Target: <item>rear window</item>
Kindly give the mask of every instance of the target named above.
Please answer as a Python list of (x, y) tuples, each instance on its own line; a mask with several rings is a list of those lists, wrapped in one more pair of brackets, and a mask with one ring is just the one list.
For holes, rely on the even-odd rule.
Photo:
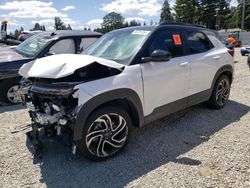
[(190, 54), (194, 54), (201, 53), (208, 51), (212, 48), (212, 45), (208, 38), (202, 33), (200, 32), (186, 32), (187, 34), (187, 43), (189, 51)]

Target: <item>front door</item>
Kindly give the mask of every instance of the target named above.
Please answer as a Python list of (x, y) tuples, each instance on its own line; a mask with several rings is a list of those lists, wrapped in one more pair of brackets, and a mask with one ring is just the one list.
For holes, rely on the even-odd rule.
[(178, 101), (177, 105), (186, 105), (187, 101), (190, 77), (190, 65), (189, 63), (184, 55), (184, 49), (183, 38), (180, 32), (168, 31), (163, 31), (158, 32), (153, 39), (149, 46), (147, 54), (150, 56), (154, 50), (160, 49), (162, 50), (169, 51), (172, 55), (171, 61), (165, 62), (150, 62), (141, 64), (141, 68), (144, 86), (144, 104), (145, 116), (149, 115), (153, 112), (157, 111), (158, 108), (171, 103), (173, 107), (173, 102)]

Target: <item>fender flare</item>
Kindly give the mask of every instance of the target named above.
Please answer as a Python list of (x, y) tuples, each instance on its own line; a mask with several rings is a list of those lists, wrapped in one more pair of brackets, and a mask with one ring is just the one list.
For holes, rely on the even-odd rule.
[(210, 91), (210, 95), (211, 95), (215, 84), (218, 79), (222, 74), (226, 72), (230, 72), (232, 75), (232, 82), (233, 80), (233, 74), (234, 70), (232, 66), (233, 65), (225, 65), (221, 67), (216, 73), (214, 77)]
[(132, 104), (135, 109), (138, 116), (139, 122), (139, 126), (141, 126), (144, 122), (143, 109), (141, 101), (138, 95), (134, 90), (126, 88), (121, 88), (123, 89), (118, 89), (106, 92), (98, 95), (92, 98), (84, 104), (82, 106), (77, 116), (76, 121), (73, 132), (73, 140), (76, 141), (82, 139), (84, 125), (88, 118), (91, 113), (97, 108), (102, 105), (111, 101), (120, 99), (124, 99), (128, 101)]

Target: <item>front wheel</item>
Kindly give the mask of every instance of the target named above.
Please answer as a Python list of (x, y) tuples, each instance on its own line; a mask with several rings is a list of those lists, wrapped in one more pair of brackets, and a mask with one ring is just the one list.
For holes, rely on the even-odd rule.
[(222, 75), (217, 81), (213, 89), (212, 94), (208, 102), (209, 106), (214, 109), (220, 109), (224, 107), (228, 101), (230, 93), (231, 84), (228, 76), (224, 75)]
[(106, 107), (100, 108), (92, 113), (88, 119), (85, 125), (84, 124), (83, 136), (82, 140), (78, 144), (79, 148), (85, 157), (91, 160), (96, 161), (101, 161), (109, 158), (114, 156), (118, 154), (125, 148), (128, 143), (130, 136), (130, 128), (132, 124), (131, 119), (129, 115), (124, 109), (117, 107), (113, 107), (109, 106), (111, 107)]

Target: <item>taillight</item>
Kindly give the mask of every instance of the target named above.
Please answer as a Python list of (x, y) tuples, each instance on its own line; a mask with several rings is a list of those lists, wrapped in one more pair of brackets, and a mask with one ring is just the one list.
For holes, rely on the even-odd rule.
[(228, 49), (228, 53), (233, 57), (234, 57), (234, 49)]

